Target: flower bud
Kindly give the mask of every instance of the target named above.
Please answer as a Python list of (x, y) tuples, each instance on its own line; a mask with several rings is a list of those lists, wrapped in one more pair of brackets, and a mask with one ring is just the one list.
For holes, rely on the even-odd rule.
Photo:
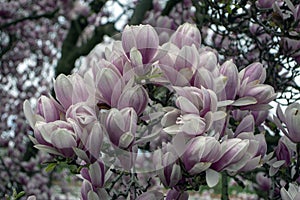
[(128, 148), (132, 145), (137, 128), (137, 115), (134, 109), (126, 107), (121, 110), (120, 110), (113, 108), (109, 111), (105, 124), (105, 127), (108, 134), (110, 140), (114, 145), (123, 149), (127, 149)]
[(268, 178), (266, 174), (262, 172), (258, 172), (256, 175), (256, 181), (258, 185), (257, 188), (262, 191), (269, 191), (271, 188), (271, 179), (269, 177)]
[(88, 168), (82, 168), (80, 172), (83, 178), (91, 183), (92, 187), (96, 188), (100, 188), (104, 186), (105, 180), (105, 175), (106, 171), (104, 163), (100, 160), (97, 161), (92, 164), (90, 164)]
[(74, 120), (76, 123), (82, 127), (88, 126), (90, 124), (97, 120), (97, 117), (94, 109), (93, 109), (84, 103), (78, 103), (74, 105), (72, 105), (67, 109), (66, 116), (65, 116), (67, 120), (70, 119)]
[(199, 47), (201, 44), (201, 37), (200, 32), (196, 26), (197, 25), (186, 23), (184, 24), (179, 26), (176, 31), (171, 37), (170, 41), (174, 44), (180, 48), (181, 48), (184, 46), (192, 46), (193, 44), (197, 46), (195, 47)]
[(186, 146), (186, 150), (181, 157), (181, 159), (184, 165), (186, 170), (191, 174), (197, 174), (204, 171), (209, 168), (211, 164), (219, 159), (221, 152), (221, 146), (219, 142), (213, 137), (207, 137), (199, 136), (197, 137), (192, 139), (188, 142)]
[(150, 62), (154, 57), (156, 53), (157, 49), (159, 45), (159, 38), (154, 28), (149, 25), (140, 25), (138, 26), (126, 26), (122, 34), (122, 45), (125, 52), (127, 56), (131, 59), (130, 54), (131, 49), (134, 47), (140, 52), (142, 56), (142, 60), (143, 64), (146, 64)]
[(52, 122), (60, 119), (60, 116), (58, 108), (58, 104), (54, 99), (47, 97), (43, 95), (38, 99), (36, 113), (44, 118), (46, 122)]
[(235, 64), (234, 64), (231, 59), (230, 61), (227, 61), (221, 65), (220, 73), (227, 77), (227, 80), (225, 88), (226, 98), (226, 100), (234, 100), (236, 96), (238, 89), (240, 82), (239, 84), (238, 70)]
[(69, 109), (70, 105), (80, 102), (83, 102), (87, 100), (89, 95), (84, 81), (82, 77), (77, 74), (75, 74), (67, 76), (63, 74), (60, 74), (56, 79), (54, 83), (54, 92), (55, 90), (56, 97), (65, 109)]
[(76, 136), (73, 130), (73, 127), (68, 123), (67, 122), (58, 120), (58, 121), (48, 123), (42, 122), (37, 122), (35, 126), (35, 130), (34, 134), (36, 139), (39, 144), (45, 145), (49, 147), (48, 149), (55, 148), (54, 150), (66, 157), (72, 157), (74, 154), (73, 148), (77, 146), (76, 137)]
[(110, 68), (101, 68), (97, 73), (95, 81), (96, 91), (96, 97), (100, 102), (105, 103), (108, 105), (112, 105), (112, 99), (118, 97), (121, 93), (122, 89), (124, 85), (123, 81), (121, 78), (121, 74), (117, 71)]
[(142, 114), (146, 107), (148, 103), (148, 94), (146, 90), (140, 85), (134, 85), (136, 86), (125, 88), (124, 90), (120, 96), (117, 107), (120, 109), (122, 109), (126, 107), (131, 107), (135, 110), (138, 115)]
[(173, 162), (177, 160), (175, 155), (170, 152), (166, 152), (168, 153), (163, 154), (161, 162), (162, 167), (159, 171), (158, 174), (161, 181), (166, 187), (173, 187), (178, 183), (182, 176), (180, 166), (176, 163)]
[(266, 73), (265, 69), (264, 69), (262, 64), (258, 62), (256, 62), (249, 65), (244, 69), (241, 72), (240, 70), (239, 76), (241, 80), (241, 83), (245, 81), (247, 82), (245, 83), (250, 83), (254, 81), (257, 81), (257, 83), (262, 83), (265, 81), (266, 77)]
[(276, 92), (275, 94), (274, 89), (272, 86), (263, 84), (256, 84), (258, 85), (251, 86), (247, 88), (246, 89), (243, 95), (244, 97), (248, 96), (250, 97), (254, 97), (256, 100), (258, 105), (259, 104), (267, 104), (269, 103), (276, 98)]
[(292, 149), (285, 143), (289, 143), (288, 142), (286, 137), (281, 137), (275, 150), (275, 153), (277, 160), (284, 160), (285, 162), (285, 166), (289, 166), (291, 163), (292, 156), (293, 152)]
[(236, 163), (242, 159), (246, 153), (249, 146), (249, 140), (242, 140), (238, 138), (234, 138), (232, 139), (228, 139), (221, 143), (221, 148), (222, 150), (221, 155), (219, 160), (211, 165), (211, 168), (217, 171), (220, 171), (224, 169), (232, 164)]
[(272, 6), (275, 1), (276, 0), (257, 0), (256, 5), (260, 8), (268, 9), (273, 7)]

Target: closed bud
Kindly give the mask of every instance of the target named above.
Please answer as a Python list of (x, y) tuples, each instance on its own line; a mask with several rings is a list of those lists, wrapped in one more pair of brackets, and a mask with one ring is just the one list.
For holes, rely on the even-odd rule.
[(138, 26), (126, 26), (122, 34), (122, 45), (125, 52), (127, 56), (131, 59), (130, 54), (131, 49), (134, 47), (140, 52), (142, 56), (142, 60), (143, 64), (146, 64), (150, 62), (154, 57), (157, 51), (157, 49), (159, 45), (159, 38), (154, 28), (149, 25), (140, 25)]
[(142, 114), (146, 107), (148, 103), (148, 94), (146, 90), (140, 85), (136, 85), (134, 86), (125, 88), (119, 98), (117, 107), (120, 109), (122, 109), (126, 107), (131, 107), (135, 110), (138, 115)]
[(171, 42), (180, 48), (181, 48), (184, 46), (190, 46), (194, 44), (197, 48), (198, 47), (201, 45), (201, 37), (200, 32), (196, 26), (197, 25), (186, 23), (184, 24), (179, 26), (175, 33), (171, 36)]
[(58, 108), (58, 104), (54, 99), (44, 96), (42, 96), (38, 99), (36, 113), (44, 118), (46, 122), (52, 122), (60, 119), (60, 116)]
[(231, 59), (230, 61), (227, 61), (221, 65), (220, 73), (227, 77), (227, 80), (225, 88), (226, 98), (226, 100), (234, 100), (236, 96), (238, 89), (240, 82), (239, 84), (238, 70), (235, 64), (234, 64)]
[(123, 149), (127, 149), (128, 148), (132, 145), (137, 128), (137, 115), (133, 108), (128, 108), (128, 107), (121, 110), (120, 110), (113, 108), (109, 111), (105, 124), (105, 127), (108, 134), (110, 140), (114, 145)]

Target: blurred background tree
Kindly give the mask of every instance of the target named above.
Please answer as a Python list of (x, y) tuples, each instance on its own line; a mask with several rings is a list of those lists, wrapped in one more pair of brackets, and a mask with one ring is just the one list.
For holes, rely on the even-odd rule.
[[(82, 62), (82, 56), (86, 56), (95, 46), (122, 31), (125, 24), (135, 25), (142, 23), (173, 30), (185, 22), (195, 22), (202, 34), (202, 43), (217, 50), (219, 54), (220, 63), (228, 59), (233, 59), (240, 69), (255, 61), (263, 63), (267, 70), (267, 83), (272, 85), (279, 94), (280, 102), (287, 105), (299, 99), (299, 75), (300, 51), (300, 6), (297, 0), (179, 0), (79, 0), (75, 1), (69, 0), (20, 0), (16, 1), (0, 0), (0, 88), (1, 92), (0, 151), (0, 182), (6, 184), (0, 184), (0, 196), (11, 195), (14, 189), (18, 192), (25, 191), (26, 195), (35, 194), (40, 199), (49, 199), (53, 194), (51, 186), (57, 175), (54, 171), (50, 174), (44, 171), (42, 163), (47, 161), (48, 157), (34, 149), (28, 137), (32, 132), (26, 123), (22, 108), (23, 101), (30, 98), (33, 103), (43, 94), (48, 94), (52, 87), (52, 79), (61, 73), (68, 74)], [(60, 193), (69, 193), (69, 188), (62, 187)], [(167, 36), (161, 35), (162, 39)]]

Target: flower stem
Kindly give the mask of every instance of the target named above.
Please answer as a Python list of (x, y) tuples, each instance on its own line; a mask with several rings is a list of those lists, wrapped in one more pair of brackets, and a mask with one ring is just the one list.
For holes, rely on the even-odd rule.
[(222, 171), (222, 193), (221, 200), (229, 200), (228, 191), (228, 183), (227, 176), (228, 176), (225, 170), (223, 173)]

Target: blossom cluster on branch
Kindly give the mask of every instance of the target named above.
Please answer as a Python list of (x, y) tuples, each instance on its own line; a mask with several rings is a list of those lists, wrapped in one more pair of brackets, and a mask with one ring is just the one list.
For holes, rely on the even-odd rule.
[[(82, 199), (113, 198), (152, 199), (163, 198), (163, 194), (155, 189), (152, 178), (157, 177), (164, 187), (169, 188), (166, 198), (171, 199), (180, 196), (183, 200), (188, 198), (187, 190), (198, 190), (200, 185), (214, 186), (218, 183), (220, 174), (235, 176), (268, 166), (273, 170), (270, 176), (275, 175), (284, 163), (292, 162), (293, 148), (288, 146), (289, 143), (298, 143), (297, 134), (299, 104), (292, 104), (285, 114), (278, 108), (279, 119), (274, 119), (287, 136), (281, 144), (287, 151), (274, 154), (268, 152), (262, 124), (267, 118), (270, 102), (276, 98), (276, 94), (270, 85), (264, 84), (266, 72), (262, 64), (256, 62), (239, 71), (231, 59), (220, 65), (214, 50), (201, 46), (201, 34), (195, 25), (185, 23), (177, 28), (168, 41), (161, 44), (158, 35), (159, 31), (149, 25), (126, 26), (119, 41), (115, 41), (101, 53), (92, 52), (88, 57), (87, 69), (83, 74), (59, 75), (54, 82), (55, 99), (50, 96), (40, 96), (36, 109), (32, 110), (29, 100), (24, 102), (24, 113), (34, 131), (32, 140), (37, 148), (56, 156), (58, 160), (65, 159), (68, 164), (77, 166), (83, 180), (81, 192)], [(289, 194), (282, 185), (279, 189), (284, 196)], [(299, 176), (299, 169), (294, 173), (295, 181)], [(287, 131), (281, 124), (281, 120), (287, 127)], [(290, 154), (290, 159), (285, 158)]]

